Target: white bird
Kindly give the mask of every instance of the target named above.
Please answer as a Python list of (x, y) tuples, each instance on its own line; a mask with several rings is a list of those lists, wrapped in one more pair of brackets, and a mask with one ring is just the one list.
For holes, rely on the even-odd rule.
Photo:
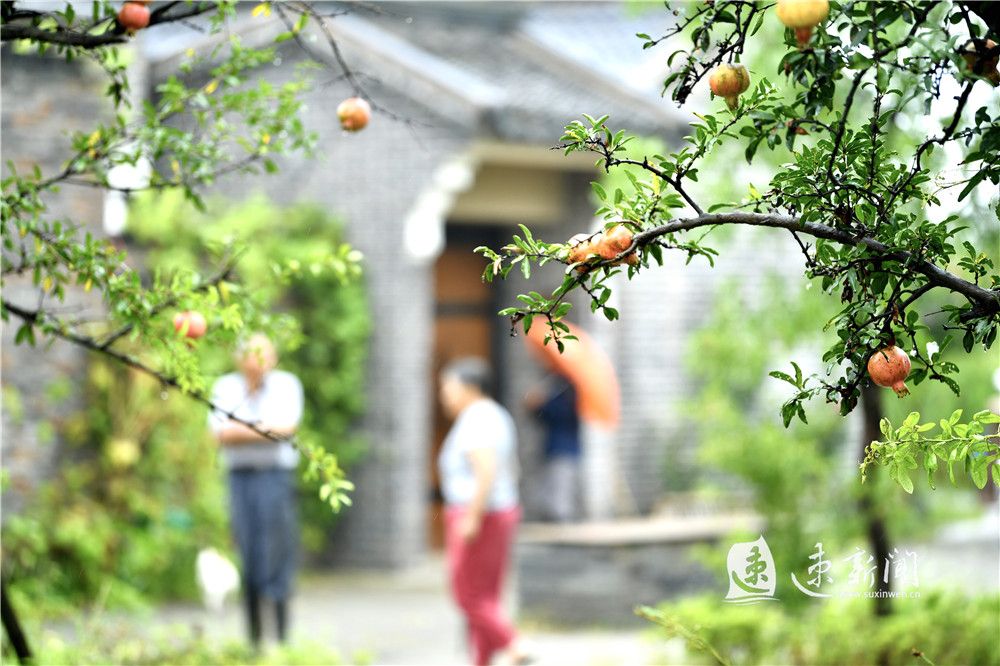
[(215, 548), (206, 548), (199, 552), (196, 561), (196, 574), (197, 582), (202, 594), (203, 601), (207, 608), (215, 612), (221, 611), (227, 596), (237, 591), (240, 585), (240, 575), (235, 565)]

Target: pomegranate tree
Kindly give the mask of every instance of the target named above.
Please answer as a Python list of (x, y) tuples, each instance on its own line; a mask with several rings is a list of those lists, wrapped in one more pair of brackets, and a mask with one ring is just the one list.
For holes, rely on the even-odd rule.
[[(625, 272), (611, 267), (627, 252), (613, 246), (612, 231), (574, 238), (570, 244), (536, 241), (528, 228), (500, 249), (477, 248), (487, 262), (483, 279), (491, 281), (521, 274), (530, 279), (533, 266), (560, 260), (571, 267), (551, 289), (517, 294), (517, 302), (501, 311), (514, 328), (546, 325), (548, 340), (560, 342), (575, 295), (612, 322), (621, 316), (610, 297), (642, 272), (703, 258), (714, 265), (713, 231), (729, 226), (781, 229), (794, 240), (790, 251), (802, 255), (805, 277), (834, 301), (837, 312), (814, 328), (827, 336), (820, 370), (807, 376), (793, 361), (794, 373), (775, 371), (769, 374), (796, 389), (780, 409), (786, 428), (796, 418), (807, 424), (806, 404), (817, 399), (837, 404), (845, 417), (861, 404), (870, 415), (877, 412), (878, 385), (905, 396), (908, 383), (939, 382), (959, 396), (958, 364), (941, 355), (947, 340), (958, 340), (968, 355), (992, 349), (1000, 335), (1000, 275), (990, 234), (995, 232), (996, 189), (1000, 179), (1000, 121), (992, 95), (979, 79), (999, 84), (1000, 3), (794, 0), (671, 3), (666, 29), (637, 34), (644, 49), (660, 49), (667, 66), (662, 92), (683, 108), (706, 79), (713, 94), (724, 98), (729, 110), (696, 103), (689, 132), (667, 150), (611, 123), (609, 115), (584, 115), (567, 123), (558, 146), (565, 154), (586, 153), (602, 171), (602, 181), (593, 183), (597, 217), (609, 228), (627, 221), (638, 265)], [(952, 419), (932, 451), (914, 412), (899, 431), (889, 423), (879, 430), (891, 443), (878, 458), (900, 484), (912, 459), (965, 461), (976, 486), (983, 487), (993, 462), (1000, 460), (1000, 437), (983, 437), (984, 427), (1000, 418), (984, 410), (960, 425), (961, 410), (949, 409)], [(757, 165), (764, 150), (773, 153), (762, 169)], [(758, 256), (747, 263), (763, 270), (765, 261)], [(888, 340), (906, 340), (906, 354)], [(752, 87), (746, 67), (756, 62)], [(738, 151), (752, 168), (739, 168)]]

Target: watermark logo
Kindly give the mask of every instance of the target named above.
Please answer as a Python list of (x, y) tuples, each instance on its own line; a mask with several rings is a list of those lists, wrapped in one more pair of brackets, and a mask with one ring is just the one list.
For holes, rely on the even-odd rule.
[[(885, 597), (916, 598), (920, 597), (916, 553), (912, 551), (895, 548), (880, 562), (865, 550), (858, 548), (850, 555), (838, 560), (832, 559), (824, 548), (822, 542), (817, 542), (812, 553), (808, 557), (809, 563), (804, 571), (790, 573), (791, 584), (800, 592), (812, 598), (849, 597)], [(745, 604), (777, 600), (775, 594), (777, 579), (773, 557), (765, 539), (761, 536), (755, 541), (735, 544), (730, 548), (727, 559), (729, 587), (725, 602)], [(840, 588), (835, 592), (831, 591), (835, 581), (835, 575), (846, 582), (846, 589)]]
[(807, 569), (808, 577), (803, 585), (793, 572), (790, 576), (795, 587), (808, 596), (820, 598), (826, 598), (832, 596), (821, 591), (823, 587), (833, 583), (832, 577), (829, 573), (832, 568), (832, 561), (825, 558), (826, 554), (822, 546), (822, 542), (817, 542), (815, 546), (816, 551), (808, 557), (813, 563)]
[(777, 580), (772, 554), (762, 535), (756, 541), (737, 543), (730, 548), (727, 558), (727, 566), (729, 573), (729, 590), (725, 600), (730, 603), (750, 604), (762, 601), (773, 601)]

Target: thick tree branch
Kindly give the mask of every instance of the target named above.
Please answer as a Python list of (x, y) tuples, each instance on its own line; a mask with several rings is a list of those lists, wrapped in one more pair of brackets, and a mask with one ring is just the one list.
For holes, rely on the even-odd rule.
[[(115, 20), (113, 27), (104, 32), (94, 33), (86, 30), (62, 27), (52, 30), (42, 29), (30, 24), (6, 23), (0, 26), (0, 42), (26, 39), (44, 43), (90, 49), (129, 42), (130, 36)], [(149, 27), (159, 24), (180, 21), (206, 13), (217, 8), (214, 3), (200, 2), (182, 11), (168, 14), (166, 11), (178, 2), (151, 12)], [(97, 25), (114, 19), (110, 18), (100, 21)]]
[[(192, 399), (223, 415), (233, 421), (247, 427), (265, 439), (276, 442), (285, 441), (289, 439), (263, 429), (256, 423), (240, 418), (234, 413), (219, 406), (203, 393), (184, 389), (177, 378), (168, 376), (145, 364), (137, 358), (109, 347), (93, 338), (76, 333), (61, 326), (59, 321), (54, 321), (43, 310), (29, 310), (6, 301), (1, 304), (4, 311), (14, 315), (26, 323), (33, 325), (50, 324), (44, 330), (49, 334), (93, 352), (101, 354), (154, 378), (163, 385), (173, 388)], [(296, 440), (292, 437), (291, 443), (297, 447)]]
[(929, 284), (960, 294), (972, 303), (977, 316), (989, 316), (1000, 313), (1000, 293), (974, 284), (930, 262), (918, 258), (908, 251), (896, 250), (873, 238), (856, 236), (836, 228), (813, 222), (803, 222), (799, 218), (785, 215), (736, 212), (700, 215), (696, 217), (672, 221), (660, 226), (638, 233), (634, 236), (632, 245), (613, 260), (607, 260), (609, 264), (630, 254), (638, 248), (664, 235), (705, 226), (736, 224), (764, 227), (781, 228), (851, 246), (864, 246), (883, 260), (895, 261), (905, 264), (912, 270), (926, 277)]
[(994, 0), (990, 1), (980, 1), (968, 1), (959, 3), (984, 21), (991, 32), (995, 35), (1000, 35), (1000, 4)]

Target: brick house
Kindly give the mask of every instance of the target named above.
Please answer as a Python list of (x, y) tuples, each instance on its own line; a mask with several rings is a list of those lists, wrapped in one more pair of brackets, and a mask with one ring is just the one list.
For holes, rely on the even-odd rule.
[[(684, 119), (660, 93), (664, 55), (643, 50), (635, 32), (655, 32), (667, 18), (664, 11), (634, 16), (620, 3), (403, 3), (386, 5), (385, 13), (358, 11), (328, 21), (349, 64), (365, 76), (366, 87), (378, 105), (408, 119), (405, 123), (377, 114), (365, 132), (347, 136), (340, 130), (333, 109), (351, 90), (331, 72), (319, 72), (304, 115), (305, 124), (320, 134), (320, 160), (280, 159), (278, 176), (222, 180), (215, 193), (236, 198), (249, 189), (262, 191), (278, 203), (309, 201), (324, 205), (345, 221), (348, 241), (364, 252), (373, 323), (368, 378), (368, 412), (362, 423), (370, 454), (351, 474), (357, 486), (353, 505), (331, 537), (327, 561), (388, 568), (407, 565), (433, 548), (437, 536), (432, 462), (446, 425), (436, 410), (435, 371), (452, 355), (477, 354), (489, 357), (498, 371), (498, 395), (519, 420), (525, 487), (534, 481), (539, 436), (519, 400), (538, 374), (535, 362), (495, 312), (528, 287), (542, 289), (557, 283), (558, 269), (543, 271), (527, 285), (519, 279), (490, 287), (479, 281), (483, 261), (470, 251), (477, 245), (501, 245), (522, 222), (546, 239), (561, 240), (595, 225), (589, 183), (597, 176), (592, 159), (551, 150), (566, 123), (583, 113), (610, 114), (615, 125), (674, 144), (684, 130)], [(599, 505), (616, 514), (650, 512), (662, 491), (666, 450), (688, 452), (692, 446), (674, 424), (690, 384), (684, 373), (684, 340), (706, 313), (714, 283), (738, 273), (751, 290), (760, 275), (742, 260), (749, 254), (779, 257), (783, 244), (746, 242), (709, 272), (708, 266), (672, 264), (646, 273), (615, 296), (623, 320), (611, 325), (578, 309), (574, 318), (605, 346), (618, 369), (623, 405), (622, 425), (614, 435), (589, 438), (590, 488), (610, 490)], [(137, 40), (136, 92), (149, 94), (156, 82), (173, 72), (186, 49), (207, 47), (207, 36), (179, 25), (160, 27)], [(55, 88), (35, 88), (20, 62), (4, 62), (4, 98), (42, 105)], [(279, 22), (255, 19), (246, 14), (232, 26), (247, 43), (265, 43), (284, 29)], [(281, 64), (265, 74), (278, 82), (291, 75), (293, 63), (306, 57), (298, 43), (281, 44)], [(4, 334), (4, 375), (18, 381), (18, 353)], [(3, 105), (4, 149), (19, 132), (15, 110)], [(330, 57), (321, 38), (314, 43), (316, 58)], [(5, 460), (11, 434), (5, 414)], [(93, 204), (82, 215), (100, 216)], [(46, 63), (47, 72), (65, 66)]]

